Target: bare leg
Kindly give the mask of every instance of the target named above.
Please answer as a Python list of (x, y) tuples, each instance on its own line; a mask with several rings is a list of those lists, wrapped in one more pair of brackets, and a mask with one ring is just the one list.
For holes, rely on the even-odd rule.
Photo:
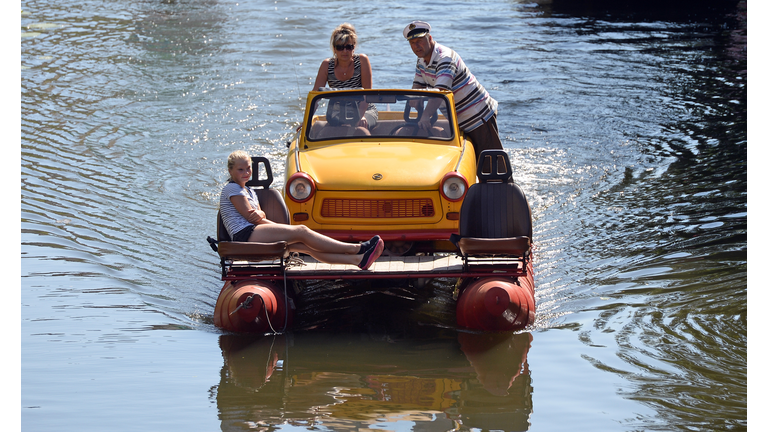
[(361, 261), (361, 255), (357, 254), (335, 254), (319, 252), (300, 243), (296, 243), (289, 246), (288, 248), (289, 252), (297, 252), (307, 254), (311, 256), (318, 261), (329, 264), (359, 265)]
[(303, 225), (269, 224), (261, 224), (254, 229), (249, 238), (249, 241), (267, 243), (280, 241), (284, 241), (291, 245), (297, 243), (301, 243), (319, 253), (334, 254), (349, 254), (354, 256), (360, 252), (360, 245), (356, 244), (341, 242), (316, 232)]

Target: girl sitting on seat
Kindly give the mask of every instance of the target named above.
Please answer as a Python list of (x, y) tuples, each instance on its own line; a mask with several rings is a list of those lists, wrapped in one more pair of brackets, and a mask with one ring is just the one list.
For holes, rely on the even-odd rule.
[(356, 244), (342, 242), (313, 231), (304, 225), (295, 225), (279, 224), (269, 220), (261, 209), (256, 195), (246, 184), (252, 177), (251, 157), (245, 151), (235, 151), (228, 156), (229, 181), (223, 188), (220, 199), (220, 210), (223, 223), (232, 240), (238, 242), (251, 242), (270, 243), (284, 241), (288, 244), (288, 251), (307, 254), (319, 261), (330, 264), (343, 264), (356, 265), (364, 270), (368, 269), (383, 252), (385, 242), (377, 235), (364, 243)]

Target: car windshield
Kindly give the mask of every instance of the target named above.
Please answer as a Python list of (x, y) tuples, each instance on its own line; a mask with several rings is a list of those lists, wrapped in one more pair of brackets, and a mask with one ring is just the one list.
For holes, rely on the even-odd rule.
[[(311, 122), (305, 134), (310, 141), (330, 140), (348, 137), (397, 138), (411, 138), (432, 139), (446, 141), (452, 140), (455, 134), (447, 97), (438, 93), (433, 94), (401, 92), (343, 92), (329, 91), (314, 98), (310, 115)], [(419, 121), (425, 112), (429, 115), (430, 126), (419, 128)]]

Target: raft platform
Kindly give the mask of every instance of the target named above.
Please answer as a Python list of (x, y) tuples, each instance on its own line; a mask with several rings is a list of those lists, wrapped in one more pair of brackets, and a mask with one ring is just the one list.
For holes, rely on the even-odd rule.
[(473, 257), (469, 259), (454, 255), (404, 256), (381, 256), (367, 271), (353, 265), (337, 265), (321, 263), (308, 256), (302, 255), (300, 259), (291, 258), (254, 261), (222, 260), (222, 281), (233, 281), (246, 279), (269, 280), (280, 279), (297, 280), (334, 279), (353, 279), (434, 278), (442, 277), (459, 278), (492, 276), (521, 277), (526, 275), (526, 260), (518, 258), (496, 257)]
[[(273, 323), (283, 323), (281, 332), (291, 327), (295, 306), (287, 289), (287, 280), (413, 279), (418, 284), (425, 279), (456, 278), (456, 326), (470, 330), (499, 332), (520, 330), (533, 323), (535, 318), (535, 306), (532, 258), (532, 220), (529, 205), (522, 190), (513, 181), (508, 155), (502, 150), (484, 150), (480, 156), (491, 168), (490, 172), (478, 172), (478, 182), (469, 187), (460, 210), (458, 233), (451, 233), (449, 240), (456, 248), (456, 252), (430, 251), (422, 254), (399, 256), (388, 255), (379, 257), (369, 269), (363, 270), (354, 265), (332, 265), (319, 262), (309, 256), (292, 253), (287, 242), (264, 243), (232, 241), (223, 225), (220, 213), (217, 218), (217, 239), (208, 237), (209, 245), (221, 258), (221, 279), (226, 282), (219, 295), (214, 312), (214, 326), (227, 331), (254, 333), (276, 332)], [(268, 178), (261, 189), (254, 189), (268, 218), (278, 223), (291, 223), (284, 201), (278, 192), (267, 187), (272, 181)]]

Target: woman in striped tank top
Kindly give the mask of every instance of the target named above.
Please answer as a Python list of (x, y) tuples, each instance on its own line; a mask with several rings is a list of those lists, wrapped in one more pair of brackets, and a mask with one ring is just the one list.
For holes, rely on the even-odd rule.
[[(339, 88), (357, 88), (372, 89), (372, 69), (368, 57), (364, 54), (356, 54), (354, 51), (358, 40), (354, 26), (346, 22), (333, 30), (331, 37), (331, 49), (334, 54), (332, 58), (325, 59), (320, 66), (315, 82), (314, 91), (324, 87)], [(357, 126), (369, 129), (375, 125), (378, 117), (378, 113), (374, 105), (363, 102), (360, 108), (363, 114)]]

